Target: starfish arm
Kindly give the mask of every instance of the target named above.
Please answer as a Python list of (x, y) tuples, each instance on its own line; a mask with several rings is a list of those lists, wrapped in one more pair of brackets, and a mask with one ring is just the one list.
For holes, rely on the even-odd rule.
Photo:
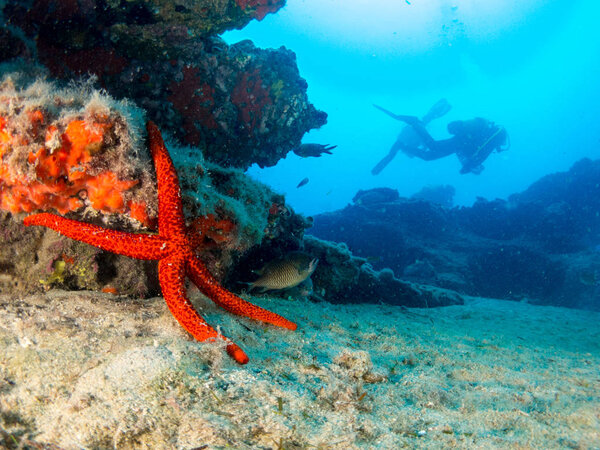
[(165, 256), (166, 240), (158, 235), (137, 234), (107, 229), (94, 225), (69, 219), (50, 213), (40, 213), (26, 217), (23, 223), (27, 226), (44, 226), (72, 239), (87, 243), (104, 250), (138, 259), (149, 260), (156, 260)]
[(222, 287), (214, 277), (209, 272), (199, 259), (194, 257), (186, 260), (186, 269), (187, 274), (203, 293), (213, 300), (217, 304), (229, 312), (292, 330), (297, 328), (296, 324), (277, 314), (250, 303)]
[(187, 296), (185, 288), (185, 265), (184, 258), (179, 255), (173, 255), (159, 261), (159, 280), (163, 296), (169, 309), (173, 315), (185, 330), (189, 332), (194, 338), (200, 341), (210, 340), (223, 339), (227, 342), (227, 353), (240, 364), (246, 364), (249, 359), (243, 350), (227, 338), (221, 335), (209, 325), (206, 322), (196, 311)]
[(153, 122), (147, 121), (147, 128), (149, 139), (149, 145), (157, 176), (158, 192), (159, 215), (158, 219), (159, 225), (159, 232), (161, 236), (170, 237), (176, 235), (183, 236), (185, 233), (185, 227), (180, 188), (177, 173), (171, 158), (165, 145), (161, 134), (157, 126)]

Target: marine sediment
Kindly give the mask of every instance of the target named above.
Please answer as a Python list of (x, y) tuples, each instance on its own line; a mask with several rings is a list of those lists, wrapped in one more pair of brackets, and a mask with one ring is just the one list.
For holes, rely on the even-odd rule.
[(383, 448), (515, 448), (592, 448), (600, 446), (600, 400), (598, 387), (600, 356), (597, 313), (501, 301), (468, 298), (465, 305), (417, 310), (384, 305), (335, 305), (284, 299), (254, 297), (250, 300), (298, 322), (298, 330), (291, 333), (225, 314), (205, 298), (192, 293), (192, 301), (205, 317), (243, 345), (254, 357), (243, 369), (228, 358), (217, 344), (192, 342), (170, 314), (162, 298), (136, 300), (99, 293), (52, 291), (42, 295), (0, 298), (0, 446), (38, 448), (46, 443), (66, 448), (199, 448), (242, 447), (287, 448), (325, 447), (334, 449)]

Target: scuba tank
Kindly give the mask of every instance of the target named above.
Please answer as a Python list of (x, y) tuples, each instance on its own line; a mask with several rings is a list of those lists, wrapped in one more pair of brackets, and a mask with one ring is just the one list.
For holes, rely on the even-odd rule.
[(510, 142), (508, 134), (505, 128), (489, 122), (492, 133), (479, 145), (471, 156), (461, 158), (459, 157), (463, 166), (460, 172), (465, 173), (471, 172), (476, 173), (480, 173), (483, 169), (482, 164), (495, 149), (499, 152), (507, 150), (510, 146)]

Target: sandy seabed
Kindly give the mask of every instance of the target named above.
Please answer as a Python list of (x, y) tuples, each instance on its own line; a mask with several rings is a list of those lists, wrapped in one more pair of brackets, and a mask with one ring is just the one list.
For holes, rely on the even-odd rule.
[(0, 295), (0, 448), (182, 448), (348, 449), (357, 448), (600, 448), (600, 313), (474, 298), (465, 305), (425, 310), (377, 305), (336, 305), (271, 298), (250, 299), (299, 323), (296, 333), (236, 317), (219, 309), (196, 292), (191, 294), (205, 318), (244, 348), (252, 360), (241, 367), (226, 356), (221, 345), (193, 342), (172, 317), (161, 298), (135, 301), (98, 293), (51, 291), (44, 295), (18, 298)]

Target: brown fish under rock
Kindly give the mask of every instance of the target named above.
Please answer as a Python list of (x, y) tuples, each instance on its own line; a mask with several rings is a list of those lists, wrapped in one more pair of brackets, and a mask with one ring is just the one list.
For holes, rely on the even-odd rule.
[(337, 147), (337, 144), (332, 146), (328, 144), (305, 143), (293, 149), (294, 153), (301, 157), (319, 157), (323, 154), (332, 154), (331, 150)]
[(313, 273), (317, 266), (318, 262), (318, 258), (312, 258), (309, 254), (299, 251), (295, 251), (287, 254), (280, 258), (275, 259), (269, 262), (258, 272), (260, 277), (250, 284), (250, 289), (259, 288), (264, 292), (268, 290), (280, 290), (295, 287), (307, 279)]

